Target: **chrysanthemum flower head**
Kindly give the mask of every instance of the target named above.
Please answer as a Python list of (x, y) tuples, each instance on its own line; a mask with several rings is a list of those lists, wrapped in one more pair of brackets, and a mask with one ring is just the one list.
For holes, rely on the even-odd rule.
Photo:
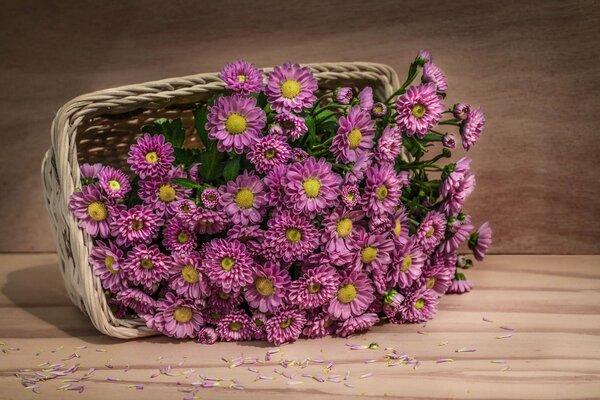
[(336, 295), (330, 301), (327, 310), (333, 319), (341, 320), (345, 320), (352, 316), (359, 316), (365, 312), (374, 299), (372, 282), (367, 275), (361, 272), (355, 271), (356, 272), (345, 273), (341, 276), (341, 280)]
[(264, 196), (265, 188), (264, 182), (255, 175), (246, 171), (233, 181), (229, 181), (219, 189), (219, 204), (224, 212), (229, 216), (234, 224), (248, 225), (260, 223), (266, 210), (266, 200)]
[(435, 84), (424, 84), (417, 87), (413, 86), (409, 87), (406, 93), (399, 97), (396, 102), (397, 111), (396, 124), (411, 138), (414, 134), (420, 139), (424, 137), (428, 131), (436, 125), (440, 121), (444, 106), (441, 97), (437, 95)]
[(318, 235), (318, 231), (312, 223), (306, 216), (299, 214), (295, 214), (287, 210), (275, 214), (268, 222), (268, 229), (265, 235), (266, 239), (265, 243), (273, 252), (277, 257), (287, 262), (301, 260), (311, 254), (319, 246)]
[(262, 265), (256, 265), (253, 272), (253, 283), (246, 287), (245, 297), (250, 307), (255, 308), (264, 313), (275, 313), (284, 303), (291, 279), (287, 270), (282, 270), (278, 264), (268, 261)]
[(138, 175), (141, 179), (152, 178), (157, 178), (166, 175), (170, 170), (175, 159), (173, 155), (174, 150), (171, 143), (166, 142), (164, 136), (160, 135), (151, 135), (147, 133), (138, 138), (135, 144), (131, 146), (127, 161), (130, 166), (132, 171)]
[(253, 163), (257, 172), (262, 173), (268, 173), (276, 166), (282, 165), (286, 164), (291, 157), (292, 153), (292, 150), (284, 137), (280, 135), (269, 135), (259, 139), (254, 145), (252, 149), (248, 154), (248, 160)]
[(306, 316), (303, 311), (295, 310), (290, 308), (279, 312), (269, 318), (265, 327), (266, 329), (268, 341), (276, 345), (280, 345), (284, 343), (291, 342), (299, 338), (306, 321)]
[(195, 338), (200, 330), (204, 325), (204, 320), (200, 308), (196, 302), (192, 299), (180, 298), (168, 291), (165, 296), (157, 302), (156, 312), (153, 317), (146, 320), (148, 326), (161, 332), (168, 336), (179, 338)]
[(446, 219), (443, 213), (435, 211), (429, 211), (424, 217), (415, 234), (416, 240), (426, 254), (431, 253), (439, 243), (440, 243), (444, 236), (446, 228)]
[(237, 310), (228, 314), (219, 320), (217, 324), (216, 331), (222, 341), (244, 341), (251, 340), (252, 336), (252, 328), (250, 319), (246, 313), (242, 310)]
[(110, 241), (106, 242), (97, 239), (94, 243), (89, 259), (90, 264), (93, 266), (94, 275), (100, 278), (103, 287), (114, 294), (127, 287), (127, 283), (125, 275), (120, 266), (124, 261), (124, 251)]
[(302, 67), (297, 64), (286, 63), (281, 66), (275, 67), (269, 75), (265, 92), (272, 109), (278, 113), (287, 112), (292, 112), (300, 113), (302, 109), (311, 107), (316, 98), (315, 93), (318, 87), (317, 81), (313, 75), (309, 67)]
[(225, 82), (227, 89), (239, 94), (246, 95), (253, 93), (257, 93), (261, 91), (263, 87), (263, 72), (255, 67), (253, 64), (243, 60), (236, 60), (235, 62), (226, 64), (222, 71), (219, 73), (219, 77)]
[(114, 221), (116, 216), (124, 207), (115, 204), (113, 200), (109, 199), (102, 195), (97, 185), (90, 184), (82, 187), (80, 191), (74, 192), (71, 196), (68, 207), (72, 214), (77, 218), (79, 227), (85, 230), (89, 235), (94, 236), (98, 235), (103, 238), (108, 238), (110, 234), (110, 224)]
[(309, 269), (298, 279), (291, 284), (289, 296), (290, 300), (293, 305), (303, 309), (313, 309), (322, 306), (328, 302), (336, 293), (340, 282), (340, 278), (335, 269), (327, 265), (323, 265)]
[(137, 244), (151, 242), (158, 234), (159, 228), (164, 224), (164, 220), (160, 217), (147, 205), (137, 205), (129, 209), (121, 210), (119, 214), (113, 219), (110, 226), (112, 235), (115, 237), (117, 244), (125, 246), (131, 246)]
[(366, 209), (366, 214), (371, 217), (389, 215), (393, 213), (399, 201), (401, 193), (401, 185), (398, 176), (395, 171), (393, 164), (384, 164), (369, 168), (366, 172), (366, 180), (365, 191), (363, 199), (363, 205)]
[(141, 285), (148, 290), (152, 290), (159, 283), (169, 277), (170, 273), (170, 269), (171, 262), (170, 257), (162, 253), (159, 248), (155, 245), (148, 246), (144, 244), (140, 244), (128, 252), (127, 257), (122, 267), (127, 276), (132, 283), (136, 285)]
[(447, 91), (448, 87), (446, 78), (444, 74), (432, 61), (427, 61), (423, 66), (422, 83), (433, 83), (436, 87), (438, 91), (442, 92)]
[(368, 153), (373, 146), (373, 141), (375, 133), (375, 121), (371, 119), (369, 112), (363, 110), (358, 106), (353, 106), (350, 110), (347, 116), (340, 117), (339, 122), (339, 129), (331, 144), (330, 149), (338, 162), (347, 163), (356, 161), (361, 154)]
[(120, 170), (106, 166), (98, 173), (98, 184), (103, 191), (109, 198), (120, 199), (124, 198), (131, 188), (127, 175)]
[(424, 322), (432, 318), (437, 311), (438, 297), (437, 293), (424, 287), (407, 294), (399, 310), (401, 317), (404, 321), (413, 323)]
[(467, 118), (463, 123), (460, 131), (462, 139), (462, 143), (465, 150), (469, 150), (476, 142), (479, 138), (482, 132), (486, 122), (484, 113), (481, 108), (471, 109)]
[(472, 250), (475, 257), (479, 262), (483, 260), (488, 249), (492, 242), (492, 230), (488, 222), (483, 223), (477, 231), (470, 236), (468, 244), (470, 249)]
[(252, 273), (254, 262), (244, 245), (238, 241), (221, 239), (217, 238), (206, 244), (204, 255), (204, 267), (206, 273), (213, 285), (223, 289), (226, 292), (239, 291), (245, 286), (252, 283)]
[(169, 287), (176, 292), (179, 296), (196, 299), (208, 297), (211, 293), (211, 289), (209, 285), (208, 280), (202, 270), (200, 255), (197, 253), (183, 254), (174, 256), (171, 263), (170, 270)]

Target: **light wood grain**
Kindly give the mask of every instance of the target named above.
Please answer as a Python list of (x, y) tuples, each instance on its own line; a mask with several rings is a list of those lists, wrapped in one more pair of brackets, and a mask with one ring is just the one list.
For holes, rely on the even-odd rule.
[[(468, 399), (588, 399), (600, 396), (600, 256), (492, 256), (478, 269), (468, 272), (477, 288), (468, 295), (443, 297), (439, 314), (425, 325), (382, 325), (366, 334), (347, 339), (302, 340), (284, 347), (266, 364), (257, 366), (262, 374), (276, 377), (272, 380), (253, 381), (256, 376), (245, 367), (229, 368), (220, 358), (232, 359), (239, 356), (263, 358), (269, 345), (263, 342), (241, 343), (222, 343), (205, 347), (192, 341), (177, 341), (162, 337), (125, 342), (99, 335), (84, 315), (71, 306), (64, 291), (53, 254), (33, 255), (0, 255), (0, 339), (6, 352), (0, 354), (0, 399), (130, 398), (134, 399), (183, 398), (190, 395), (179, 391), (202, 379), (198, 375), (239, 380), (246, 390), (238, 391), (228, 387), (230, 381), (222, 382), (223, 387), (197, 390), (200, 399), (237, 399), (248, 396), (263, 399), (304, 399), (308, 396), (324, 399), (403, 397), (425, 399), (463, 398)], [(84, 394), (55, 390), (65, 383), (58, 379), (41, 384), (40, 396), (22, 387), (14, 374), (21, 369), (34, 368), (45, 361), (58, 362), (76, 351), (80, 358), (63, 362), (69, 365), (80, 362), (82, 371), (92, 367), (98, 368), (84, 384)], [(308, 373), (325, 377), (349, 372), (352, 388), (333, 382), (320, 383), (312, 379), (299, 376), (292, 379), (304, 382), (296, 386), (287, 385), (288, 379), (273, 372), (275, 367), (290, 373)], [(422, 361), (417, 369), (409, 365), (387, 366), (383, 359), (386, 347), (392, 347)], [(330, 373), (323, 373), (323, 365), (283, 368), (276, 364), (282, 358), (301, 360), (309, 357), (335, 363)], [(191, 376), (153, 376), (166, 365), (171, 365), (177, 374), (193, 368)], [(381, 349), (352, 351), (345, 344), (366, 344), (377, 341)], [(455, 353), (456, 348), (476, 348), (474, 353)], [(145, 389), (140, 391), (128, 389), (131, 384), (141, 384)], [(452, 358), (454, 362), (437, 364), (440, 358)], [(506, 360), (507, 364), (493, 364), (490, 360)], [(120, 382), (107, 382), (108, 377), (121, 378)], [(363, 379), (358, 378), (369, 371), (374, 375)], [(511, 326), (515, 331), (502, 330), (499, 326)], [(514, 336), (504, 339), (495, 337), (510, 333)], [(378, 359), (376, 363), (364, 364), (369, 359)]]

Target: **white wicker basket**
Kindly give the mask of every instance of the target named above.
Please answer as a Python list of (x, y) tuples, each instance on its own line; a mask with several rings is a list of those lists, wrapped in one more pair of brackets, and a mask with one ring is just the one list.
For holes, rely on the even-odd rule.
[[(127, 150), (139, 134), (142, 126), (158, 118), (182, 118), (187, 132), (186, 144), (192, 147), (197, 144), (193, 131), (192, 112), (193, 107), (224, 90), (224, 84), (218, 77), (217, 73), (206, 73), (184, 77), (175, 78), (99, 91), (78, 97), (65, 104), (58, 112), (52, 126), (52, 143), (42, 163), (42, 173), (46, 203), (56, 243), (60, 269), (70, 298), (79, 309), (89, 316), (93, 324), (100, 332), (113, 337), (128, 339), (158, 334), (147, 328), (140, 319), (117, 319), (111, 311), (99, 279), (94, 276), (87, 261), (92, 245), (91, 238), (80, 228), (68, 209), (69, 197), (79, 185), (79, 162), (100, 162), (117, 167), (126, 166)], [(360, 88), (366, 85), (372, 86), (377, 97), (386, 99), (399, 87), (397, 75), (389, 66), (373, 63), (353, 62), (309, 64), (322, 88), (332, 88), (343, 85)]]

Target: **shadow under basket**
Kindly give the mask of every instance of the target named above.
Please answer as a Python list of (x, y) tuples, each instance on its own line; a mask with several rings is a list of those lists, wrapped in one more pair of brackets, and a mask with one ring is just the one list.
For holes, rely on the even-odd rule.
[[(80, 96), (66, 103), (58, 112), (53, 122), (51, 133), (52, 143), (42, 162), (42, 176), (46, 204), (57, 249), (59, 265), (69, 297), (74, 304), (91, 319), (94, 326), (102, 333), (116, 338), (131, 339), (159, 334), (147, 327), (141, 319), (119, 319), (113, 315), (99, 279), (93, 275), (88, 259), (93, 243), (91, 237), (80, 228), (68, 209), (69, 199), (74, 190), (80, 186), (79, 163), (101, 163), (119, 168), (125, 167), (129, 147), (140, 134), (142, 126), (160, 118), (182, 118), (186, 135), (186, 147), (199, 147), (193, 125), (193, 109), (214, 95), (225, 91), (225, 86), (216, 73), (205, 73), (186, 77), (174, 78), (104, 90)], [(384, 99), (389, 97), (399, 86), (398, 78), (393, 69), (386, 65), (361, 62), (308, 64), (318, 81), (320, 89), (333, 89), (339, 86), (351, 86), (359, 89), (367, 85), (373, 88), (375, 96)]]

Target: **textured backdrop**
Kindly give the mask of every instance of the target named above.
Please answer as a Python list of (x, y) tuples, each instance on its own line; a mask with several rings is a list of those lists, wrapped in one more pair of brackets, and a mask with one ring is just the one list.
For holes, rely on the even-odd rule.
[(93, 2), (80, 1), (0, 1), (4, 19), (0, 27), (0, 139), (0, 251), (51, 251), (53, 244), (42, 199), (39, 169), (43, 154), (49, 145), (49, 131), (53, 115), (60, 106), (74, 96), (99, 89), (169, 77), (219, 70), (224, 62), (243, 57), (263, 67), (291, 60), (299, 62), (342, 61), (370, 61), (390, 64), (402, 75), (419, 49), (428, 49), (447, 75), (450, 86), (448, 104), (460, 100), (482, 106), (487, 114), (487, 128), (478, 145), (470, 152), (479, 185), (467, 205), (477, 223), (489, 219), (495, 231), (493, 253), (600, 253), (600, 142), (596, 121), (600, 107), (600, 1), (514, 1), (465, 2), (333, 1), (274, 2), (222, 1), (215, 2), (147, 1)]

